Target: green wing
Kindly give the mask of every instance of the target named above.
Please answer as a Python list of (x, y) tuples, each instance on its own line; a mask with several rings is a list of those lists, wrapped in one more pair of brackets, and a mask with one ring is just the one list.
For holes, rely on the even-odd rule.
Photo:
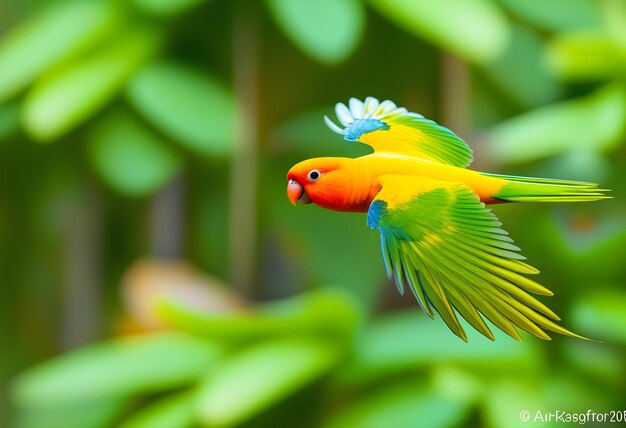
[(381, 178), (382, 189), (370, 206), (368, 214), (368, 226), (380, 231), (383, 258), (388, 276), (393, 278), (401, 294), (406, 284), (411, 289), (423, 310), (432, 318), (434, 309), (457, 336), (467, 342), (467, 336), (457, 318), (457, 313), (467, 320), (470, 325), (490, 339), (495, 338), (483, 318), (488, 319), (496, 326), (515, 339), (521, 340), (516, 326), (542, 339), (551, 340), (544, 330), (582, 338), (555, 323), (561, 319), (556, 314), (530, 294), (553, 295), (548, 289), (523, 275), (539, 273), (536, 269), (521, 261), (525, 258), (519, 254), (520, 250), (500, 227), (501, 223), (470, 189), (461, 184), (444, 182), (430, 179), (412, 179), (402, 176), (385, 176)]

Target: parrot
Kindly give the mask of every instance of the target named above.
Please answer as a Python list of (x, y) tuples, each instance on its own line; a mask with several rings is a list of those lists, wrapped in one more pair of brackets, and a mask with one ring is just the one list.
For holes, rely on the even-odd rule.
[(528, 264), (496, 216), (486, 205), (519, 202), (581, 202), (608, 199), (607, 190), (588, 182), (494, 174), (467, 169), (473, 159), (473, 153), (466, 142), (449, 129), (388, 100), (381, 101), (369, 96), (364, 101), (352, 97), (347, 104), (337, 103), (334, 110), (341, 127), (325, 116), (327, 126), (348, 141), (368, 145), (374, 152), (357, 158), (339, 157), (323, 157), (308, 159), (294, 165), (287, 173), (287, 197), (293, 205), (313, 204), (333, 211), (366, 213), (366, 226), (379, 231), (383, 263), (388, 279), (393, 279), (400, 295), (409, 287), (422, 311), (432, 318), (436, 312), (455, 335), (467, 343), (467, 334), (459, 321), (459, 314), (472, 327), (490, 340), (496, 340), (486, 321), (518, 341), (522, 339), (518, 328), (544, 340), (552, 340), (547, 331), (587, 340), (557, 323), (561, 318), (533, 295), (552, 296), (550, 289), (526, 277), (540, 272)]

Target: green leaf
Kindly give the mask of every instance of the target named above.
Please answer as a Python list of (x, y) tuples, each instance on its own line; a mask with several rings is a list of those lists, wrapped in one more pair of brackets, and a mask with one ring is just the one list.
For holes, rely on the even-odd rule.
[(626, 73), (626, 45), (618, 43), (609, 33), (594, 32), (587, 32), (562, 35), (554, 39), (549, 45), (548, 58), (551, 66), (558, 75), (569, 80), (598, 80), (621, 77)]
[(466, 0), (461, 2), (454, 0), (422, 1), (388, 0), (372, 0), (371, 3), (382, 13), (406, 30), (462, 57), (477, 63), (488, 63), (496, 58), (503, 52), (508, 40), (508, 24), (506, 18), (496, 5), (486, 0)]
[(201, 421), (208, 426), (232, 426), (244, 421), (314, 381), (324, 375), (337, 363), (339, 354), (326, 345), (315, 341), (294, 339), (269, 342), (250, 348), (232, 356), (214, 373), (200, 389), (197, 405), (197, 410)]
[(100, 122), (92, 132), (88, 147), (90, 158), (96, 170), (107, 183), (120, 192), (132, 195), (144, 195), (155, 191), (171, 179), (181, 167), (181, 159), (177, 152), (167, 145), (167, 143), (132, 117), (122, 112), (118, 112), (110, 115)]
[(544, 48), (543, 41), (533, 32), (523, 27), (515, 25), (511, 29), (511, 41), (509, 46), (503, 54), (494, 62), (485, 67), (484, 71), (498, 86), (524, 106), (535, 106), (556, 99), (560, 92), (560, 87), (548, 67), (546, 62), (537, 59), (542, 57)]
[(494, 343), (469, 327), (466, 329), (470, 343), (463, 342), (451, 333), (440, 319), (432, 320), (415, 310), (395, 313), (375, 321), (364, 329), (356, 345), (353, 359), (349, 363), (342, 374), (343, 380), (349, 383), (366, 381), (386, 376), (395, 373), (422, 367), (429, 367), (433, 364), (443, 364), (452, 363), (479, 370), (486, 366), (493, 370), (530, 371), (543, 363), (542, 355), (532, 341), (516, 342), (495, 327), (491, 328), (496, 339)]
[(450, 428), (460, 426), (469, 416), (471, 401), (458, 399), (447, 395), (439, 391), (428, 389), (422, 384), (411, 381), (400, 381), (398, 385), (393, 385), (359, 400), (323, 426), (330, 428), (374, 428), (379, 427), (410, 428), (418, 426), (433, 428)]
[(71, 64), (49, 76), (35, 86), (24, 101), (23, 120), (26, 131), (37, 140), (51, 141), (63, 135), (93, 115), (112, 99), (124, 85), (133, 72), (153, 54), (159, 41), (159, 36), (153, 29), (133, 27), (101, 50)]
[(13, 400), (21, 407), (50, 407), (58, 405), (67, 405), (76, 401), (117, 396), (123, 396), (154, 391), (161, 391), (193, 383), (208, 370), (221, 353), (221, 349), (213, 344), (186, 335), (171, 333), (162, 333), (136, 338), (123, 339), (89, 346), (47, 362), (31, 369), (19, 376), (13, 390)]
[(137, 110), (155, 126), (175, 140), (192, 149), (208, 155), (226, 156), (232, 151), (235, 109), (233, 95), (211, 76), (199, 70), (173, 62), (156, 62), (145, 67), (131, 79), (128, 89), (128, 97)]
[(102, 428), (112, 426), (115, 420), (124, 410), (128, 404), (128, 399), (121, 397), (114, 397), (88, 401), (78, 399), (70, 403), (43, 408), (31, 409), (18, 409), (15, 415), (15, 419), (14, 428)]
[(0, 46), (0, 103), (24, 89), (43, 73), (58, 63), (89, 48), (111, 31), (117, 17), (110, 2), (98, 1), (72, 0), (74, 1), (55, 2), (36, 16), (8, 34)]
[(137, 412), (127, 419), (118, 427), (122, 428), (185, 428), (194, 426), (195, 416), (194, 406), (196, 394), (192, 392), (186, 391), (184, 392), (169, 396), (151, 403)]
[(332, 64), (340, 62), (350, 55), (359, 42), (364, 27), (364, 12), (362, 4), (356, 0), (302, 0), (298, 1), (286, 0), (268, 0), (267, 2), (270, 12), (277, 23), (294, 44), (313, 58), (321, 62)]
[(156, 16), (174, 16), (186, 12), (190, 10), (206, 0), (133, 0), (133, 4), (142, 10)]
[(511, 163), (530, 161), (567, 152), (575, 148), (587, 148), (602, 152), (610, 149), (618, 143), (624, 132), (626, 121), (626, 94), (623, 87), (616, 85), (602, 88), (590, 96), (537, 109), (502, 123), (493, 130), (489, 138), (489, 148), (502, 162)]
[(598, 7), (598, 2), (591, 0), (552, 0), (548, 1), (542, 0), (499, 0), (503, 5), (512, 12), (545, 29), (560, 32), (579, 30), (599, 27), (602, 23), (602, 19), (600, 11)]
[(626, 299), (626, 293), (616, 290), (610, 291), (602, 291), (593, 293), (589, 293), (579, 298), (572, 309), (572, 317), (576, 330), (598, 340), (619, 342), (623, 344), (626, 343)]
[(357, 322), (357, 314), (353, 302), (341, 293), (334, 291), (315, 291), (259, 307), (255, 313), (229, 315), (208, 313), (193, 309), (171, 300), (163, 300), (159, 306), (159, 312), (163, 319), (172, 327), (225, 342), (248, 342), (252, 340), (280, 335), (313, 335), (327, 339), (334, 339), (341, 343), (347, 344), (353, 333)]

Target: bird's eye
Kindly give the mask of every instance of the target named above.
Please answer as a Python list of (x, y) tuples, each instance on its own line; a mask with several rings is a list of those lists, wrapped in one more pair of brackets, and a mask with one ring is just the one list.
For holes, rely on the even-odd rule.
[(322, 173), (318, 170), (311, 170), (308, 174), (307, 176), (308, 180), (312, 182), (316, 181), (321, 177)]

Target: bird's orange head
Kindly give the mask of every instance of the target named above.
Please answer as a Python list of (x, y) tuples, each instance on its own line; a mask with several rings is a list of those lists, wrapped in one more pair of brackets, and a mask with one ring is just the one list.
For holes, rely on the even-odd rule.
[(326, 157), (322, 158), (315, 158), (303, 161), (297, 164), (290, 169), (287, 176), (288, 182), (287, 193), (291, 203), (301, 205), (313, 203), (325, 208), (344, 211), (348, 210), (346, 206), (352, 192), (353, 183), (349, 166), (352, 159), (346, 158)]

